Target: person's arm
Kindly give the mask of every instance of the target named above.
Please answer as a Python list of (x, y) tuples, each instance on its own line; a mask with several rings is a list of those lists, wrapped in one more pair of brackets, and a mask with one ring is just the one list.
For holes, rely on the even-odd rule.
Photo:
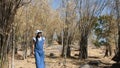
[(32, 49), (32, 54), (34, 54), (35, 42), (35, 40), (33, 40)]

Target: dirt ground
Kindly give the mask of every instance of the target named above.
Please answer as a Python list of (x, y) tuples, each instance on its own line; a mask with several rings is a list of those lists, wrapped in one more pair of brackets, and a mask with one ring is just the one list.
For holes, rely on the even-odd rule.
[[(45, 60), (45, 62), (46, 68), (65, 68), (63, 67), (70, 68), (80, 68), (81, 64), (85, 64), (90, 61), (96, 60), (100, 60), (102, 64), (98, 65), (100, 66), (103, 66), (108, 65), (108, 66), (114, 63), (115, 62), (111, 61), (111, 57), (105, 57), (107, 58), (102, 57), (104, 56), (104, 48), (98, 48), (91, 46), (88, 47), (88, 52), (89, 58), (86, 60), (82, 61), (77, 58), (79, 57), (74, 55), (79, 53), (78, 52), (78, 51), (75, 50), (75, 48), (71, 48), (72, 51), (71, 54), (72, 57), (65, 60), (65, 59), (60, 57), (61, 52), (62, 48), (62, 46), (60, 45), (54, 45), (47, 47), (45, 50), (45, 57), (46, 55)], [(30, 56), (26, 58), (28, 59), (23, 60), (21, 55), (22, 55), (22, 51), (20, 51), (17, 53), (20, 54), (15, 57), (15, 68), (36, 68), (35, 65), (35, 63), (34, 56)], [(50, 57), (50, 55), (49, 57), (50, 53), (54, 53), (54, 57)], [(9, 64), (11, 62), (10, 60)], [(11, 65), (12, 64), (8, 65), (11, 66)], [(103, 67), (99, 67), (101, 68)]]

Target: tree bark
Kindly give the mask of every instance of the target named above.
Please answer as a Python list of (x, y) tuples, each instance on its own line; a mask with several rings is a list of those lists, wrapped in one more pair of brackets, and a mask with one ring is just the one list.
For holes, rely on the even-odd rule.
[(120, 53), (120, 28), (118, 34), (119, 35), (118, 40), (118, 50)]
[(71, 57), (71, 49), (70, 51), (71, 38), (68, 34), (68, 29), (65, 29), (64, 34), (63, 43), (63, 47), (61, 56), (64, 57), (66, 56), (67, 58)]
[(65, 49), (67, 49), (66, 57), (68, 58), (71, 57), (71, 52), (69, 44), (67, 48), (66, 45), (63, 45), (62, 53), (61, 56), (64, 57), (65, 57)]
[[(3, 35), (0, 34), (0, 54), (1, 54), (3, 43)], [(0, 57), (1, 59), (1, 55)]]
[(67, 54), (66, 54), (68, 58), (71, 57), (71, 53), (70, 46), (68, 44), (67, 50)]
[(120, 11), (119, 6), (120, 1), (119, 0), (115, 0), (116, 6), (117, 19), (118, 31), (118, 42), (117, 46), (118, 48), (116, 50), (117, 52), (116, 55), (111, 59), (117, 62), (120, 62), (120, 13), (119, 9)]
[(63, 45), (61, 57), (64, 57), (65, 47), (64, 43)]
[(79, 55), (79, 57), (81, 60), (89, 58), (88, 57), (88, 50), (87, 52), (88, 48), (87, 50), (88, 39), (88, 35), (86, 35), (88, 34), (84, 35), (82, 33), (81, 38), (79, 42), (80, 46)]
[(106, 45), (106, 51), (104, 57), (107, 57), (112, 55), (112, 50), (110, 45)]
[(14, 68), (14, 62), (15, 50), (15, 30), (13, 26), (12, 32), (12, 36), (13, 34), (12, 39), (12, 50), (11, 63), (11, 68)]
[(2, 49), (1, 53), (2, 51), (1, 56), (1, 63), (0, 68), (8, 68), (9, 64), (8, 66), (8, 56), (7, 52), (8, 44), (10, 37), (9, 35), (4, 35), (4, 38), (2, 39), (3, 41), (2, 42), (3, 44)]

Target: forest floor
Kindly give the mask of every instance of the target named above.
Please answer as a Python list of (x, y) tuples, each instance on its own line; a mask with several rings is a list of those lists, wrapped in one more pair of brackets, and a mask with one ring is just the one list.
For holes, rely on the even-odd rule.
[[(71, 55), (72, 57), (65, 60), (65, 59), (60, 57), (61, 52), (62, 48), (62, 46), (60, 45), (53, 45), (48, 47), (45, 49), (45, 57), (46, 55), (45, 60), (45, 62), (46, 68), (64, 68), (66, 65), (66, 68), (90, 68), (87, 64), (88, 62), (93, 61), (100, 61), (99, 65), (97, 66), (99, 67), (93, 67), (96, 68), (110, 68), (111, 65), (115, 63), (116, 62), (114, 62), (110, 59), (113, 57), (104, 57), (104, 51), (105, 51), (104, 47), (100, 48), (97, 48), (93, 46), (89, 46), (88, 48), (88, 52), (89, 58), (86, 60), (82, 60), (84, 61), (79, 60), (77, 55), (79, 52), (75, 49), (79, 47), (74, 48), (76, 47), (74, 46), (70, 49), (72, 50)], [(30, 56), (26, 58), (28, 59), (23, 60), (22, 57), (22, 51), (20, 51), (19, 50), (18, 55), (15, 56), (15, 68), (36, 68), (35, 65), (35, 63), (34, 56)], [(54, 53), (54, 56), (52, 57), (48, 56), (51, 54), (49, 53)], [(9, 67), (11, 65), (10, 63)], [(85, 67), (83, 66), (84, 64), (85, 66)], [(82, 66), (84, 67), (81, 67)]]

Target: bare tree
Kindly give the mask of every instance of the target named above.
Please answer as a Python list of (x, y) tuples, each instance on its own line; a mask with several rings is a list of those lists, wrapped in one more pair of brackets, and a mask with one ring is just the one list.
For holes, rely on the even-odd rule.
[(62, 0), (61, 4), (61, 8), (60, 8), (62, 11), (60, 13), (62, 20), (64, 24), (63, 26), (63, 30), (62, 33), (63, 31), (63, 36), (61, 37), (63, 37), (62, 41), (63, 39), (63, 45), (62, 43), (63, 47), (61, 56), (64, 57), (71, 57), (71, 53), (70, 46), (73, 40), (74, 35), (75, 31), (74, 32), (75, 26), (75, 22), (76, 14), (74, 10), (75, 6), (75, 2), (72, 0)]
[(94, 24), (96, 20), (96, 17), (100, 15), (104, 9), (108, 2), (107, 0), (96, 0), (92, 1), (88, 0), (76, 0), (76, 10), (77, 10), (79, 15), (78, 16), (79, 20), (78, 23), (80, 36), (79, 37), (80, 51), (79, 55), (80, 59), (86, 59), (88, 56), (87, 48), (88, 42), (88, 37), (91, 31), (91, 29), (92, 29)]
[(2, 38), (1, 40), (2, 40), (1, 44), (2, 42), (1, 49), (1, 62), (0, 67), (3, 68), (8, 68), (8, 60), (7, 49), (10, 37), (10, 33), (12, 32), (12, 27), (15, 15), (17, 11), (17, 9), (27, 3), (23, 2), (23, 0), (1, 0), (0, 3), (0, 10), (1, 8), (0, 13), (0, 28), (2, 31), (2, 33), (0, 33)]

